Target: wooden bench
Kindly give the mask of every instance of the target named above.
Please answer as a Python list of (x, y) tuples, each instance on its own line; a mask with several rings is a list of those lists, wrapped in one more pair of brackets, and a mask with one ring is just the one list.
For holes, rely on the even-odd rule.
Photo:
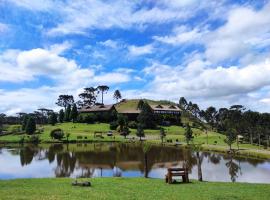
[(187, 169), (185, 168), (168, 168), (167, 173), (165, 176), (165, 180), (167, 184), (168, 182), (170, 185), (173, 181), (173, 179), (172, 178), (176, 176), (182, 177), (183, 182), (187, 183), (189, 182), (188, 173)]

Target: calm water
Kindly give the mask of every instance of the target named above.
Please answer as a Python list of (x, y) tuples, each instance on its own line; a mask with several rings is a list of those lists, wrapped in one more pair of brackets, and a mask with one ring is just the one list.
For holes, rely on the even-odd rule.
[[(202, 152), (198, 155), (192, 151), (174, 147), (166, 147), (154, 146), (147, 151), (138, 145), (117, 144), (105, 143), (96, 143), (94, 144), (62, 144), (43, 146), (28, 145), (15, 147), (0, 147), (0, 179), (26, 178), (33, 177), (83, 177), (112, 176), (133, 177), (144, 176), (156, 178), (164, 178), (167, 167), (181, 167), (186, 164), (190, 172), (190, 176), (193, 180), (198, 178), (198, 166), (202, 169), (203, 180), (210, 181), (224, 181), (229, 182), (234, 181), (239, 182), (266, 183), (270, 183), (270, 161), (245, 158), (235, 158), (214, 153), (210, 153)], [(201, 158), (201, 166), (196, 165)]]

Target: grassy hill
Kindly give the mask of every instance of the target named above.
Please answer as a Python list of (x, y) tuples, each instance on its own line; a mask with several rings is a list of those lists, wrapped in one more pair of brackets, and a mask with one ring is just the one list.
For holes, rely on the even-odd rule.
[(150, 104), (155, 105), (161, 104), (166, 105), (177, 105), (173, 102), (172, 102), (165, 100), (158, 100), (142, 99), (127, 99), (125, 100), (120, 102), (115, 106), (117, 111), (121, 113), (123, 112), (136, 111), (138, 106), (139, 101), (142, 100), (146, 101)]

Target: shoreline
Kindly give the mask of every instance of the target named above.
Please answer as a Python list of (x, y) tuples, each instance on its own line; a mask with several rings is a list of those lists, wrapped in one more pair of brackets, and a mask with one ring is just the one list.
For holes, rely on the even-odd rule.
[[(45, 144), (82, 144), (87, 143), (85, 144), (98, 143), (109, 143), (107, 142), (120, 143), (141, 144), (158, 145), (176, 147), (188, 148), (190, 147), (186, 144), (181, 144), (165, 143), (161, 144), (160, 142), (148, 140), (141, 141), (137, 140), (133, 141), (128, 141), (123, 138), (123, 140), (80, 140), (74, 141), (76, 140), (68, 141), (43, 141), (39, 143), (26, 142), (22, 143), (18, 141), (0, 141), (0, 145), (5, 146), (11, 144), (38, 144), (36, 145)], [(266, 150), (252, 149), (245, 148), (245, 149), (241, 148), (240, 150), (234, 149), (233, 148), (234, 153), (229, 153), (229, 151), (228, 147), (223, 146), (219, 145), (207, 145), (203, 144), (201, 147), (200, 151), (219, 153), (227, 155), (231, 155), (241, 157), (253, 158), (258, 159), (262, 159), (266, 160), (270, 159), (270, 151)]]

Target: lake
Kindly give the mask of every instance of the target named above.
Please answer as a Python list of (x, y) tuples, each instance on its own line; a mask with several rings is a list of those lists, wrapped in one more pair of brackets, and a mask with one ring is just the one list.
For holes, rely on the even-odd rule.
[[(153, 146), (147, 148), (141, 145), (129, 144), (107, 143), (90, 143), (86, 144), (50, 144), (38, 145), (10, 146), (0, 147), (0, 179), (29, 178), (54, 177), (128, 177), (139, 177), (164, 178), (168, 167), (181, 167), (186, 166), (189, 171), (191, 179), (198, 179), (198, 167), (202, 170), (203, 180), (208, 181), (237, 182), (264, 183), (270, 183), (270, 161), (256, 159), (236, 157), (215, 153), (205, 152), (196, 153), (190, 150), (178, 147)], [(197, 164), (200, 158), (201, 164)]]

